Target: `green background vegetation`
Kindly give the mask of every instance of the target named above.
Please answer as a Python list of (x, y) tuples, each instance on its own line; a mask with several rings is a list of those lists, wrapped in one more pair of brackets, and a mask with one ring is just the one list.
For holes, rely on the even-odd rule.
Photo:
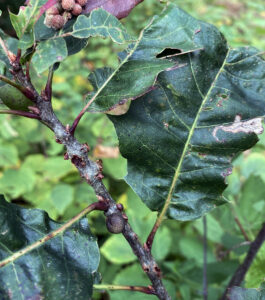
[[(54, 220), (63, 221), (72, 217), (96, 199), (93, 192), (86, 183), (82, 182), (75, 168), (67, 161), (63, 160), (63, 145), (56, 144), (52, 133), (36, 121), (0, 114), (0, 193), (5, 195), (8, 200), (26, 207), (36, 207), (47, 211)], [(235, 160), (233, 173), (228, 179), (230, 184), (225, 193), (227, 198), (231, 200), (230, 204), (218, 208), (208, 216), (208, 265), (209, 299), (213, 300), (218, 299), (231, 275), (243, 259), (248, 247), (235, 219), (239, 219), (245, 229), (247, 236), (252, 240), (264, 221), (265, 201), (265, 135), (263, 134), (260, 141), (252, 150), (246, 152)], [(168, 220), (164, 222), (156, 237), (153, 253), (162, 268), (165, 283), (173, 299), (202, 299), (202, 265), (203, 261), (202, 230), (202, 219), (182, 223)], [(124, 205), (131, 224), (142, 240), (146, 239), (156, 217), (137, 197), (122, 179), (126, 174), (126, 161), (117, 152), (118, 141), (113, 126), (106, 116), (98, 114), (87, 114), (77, 129), (77, 137), (83, 142), (88, 142), (91, 148), (90, 156), (94, 159), (102, 158), (104, 167), (104, 181), (113, 197)], [(54, 78), (54, 109), (64, 124), (71, 123), (84, 104), (84, 95), (92, 89), (87, 79), (88, 74), (96, 68), (104, 66), (116, 66), (118, 62), (116, 54), (122, 49), (109, 40), (91, 39), (86, 49), (62, 63)], [(225, 35), (231, 46), (250, 45), (265, 50), (265, 4), (263, 0), (249, 1), (208, 0), (198, 1), (190, 0), (182, 1), (174, 0), (180, 7), (199, 19), (215, 24)], [(91, 227), (98, 239), (102, 255), (100, 269), (104, 283), (139, 285), (149, 284), (130, 248), (121, 235), (111, 235), (106, 231), (104, 216), (98, 211), (89, 216)], [(137, 34), (162, 7), (157, 0), (145, 0), (123, 22), (130, 33)], [(263, 246), (248, 273), (245, 282), (245, 287), (256, 288), (265, 280), (265, 246)], [(142, 299), (156, 299), (155, 297), (129, 292), (112, 292), (109, 294), (95, 293), (94, 299)], [(46, 74), (41, 77), (34, 75), (39, 87), (43, 86)], [(1, 24), (9, 33), (6, 20), (2, 19)], [(3, 10), (8, 4), (1, 4)]]

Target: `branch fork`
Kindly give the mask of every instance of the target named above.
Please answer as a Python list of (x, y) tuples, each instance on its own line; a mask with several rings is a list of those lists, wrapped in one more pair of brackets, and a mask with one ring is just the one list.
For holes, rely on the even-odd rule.
[(50, 69), (45, 89), (40, 96), (32, 84), (28, 75), (28, 70), (25, 74), (20, 63), (20, 57), (21, 53), (19, 50), (16, 58), (12, 57), (12, 72), (16, 80), (20, 83), (22, 87), (30, 91), (30, 96), (35, 105), (34, 107), (31, 107), (32, 112), (7, 111), (6, 113), (14, 114), (37, 119), (39, 120), (54, 132), (56, 142), (64, 145), (66, 149), (66, 153), (64, 155), (64, 159), (70, 160), (78, 170), (81, 177), (85, 179), (93, 188), (99, 201), (95, 205), (99, 208), (104, 211), (107, 220), (114, 217), (118, 218), (121, 225), (120, 231), (128, 242), (134, 253), (137, 257), (144, 271), (152, 283), (151, 287), (143, 288), (132, 287), (129, 289), (143, 291), (147, 293), (156, 295), (161, 300), (171, 300), (161, 280), (161, 272), (157, 264), (148, 249), (141, 244), (138, 237), (129, 224), (127, 215), (123, 212), (123, 206), (114, 201), (102, 182), (103, 176), (102, 172), (103, 168), (101, 160), (95, 162), (89, 159), (87, 154), (90, 147), (86, 144), (81, 144), (74, 136), (75, 130), (81, 118), (86, 111), (87, 105), (77, 117), (72, 126), (64, 126), (58, 119), (53, 110), (51, 102), (52, 94), (52, 88), (53, 68)]

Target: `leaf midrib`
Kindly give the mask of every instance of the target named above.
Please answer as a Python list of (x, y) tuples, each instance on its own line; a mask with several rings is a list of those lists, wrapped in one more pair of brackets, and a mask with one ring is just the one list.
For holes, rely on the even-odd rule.
[(144, 32), (148, 27), (152, 25), (152, 22), (146, 26), (141, 32), (139, 36), (139, 38), (135, 44), (135, 45), (128, 55), (126, 57), (122, 62), (109, 77), (104, 83), (97, 91), (91, 99), (84, 108), (83, 110), (87, 110), (87, 109), (98, 96), (102, 91), (108, 84), (111, 80), (117, 73), (121, 68), (129, 59), (134, 53), (137, 48), (143, 37)]
[(224, 69), (228, 55), (229, 55), (230, 49), (228, 49), (227, 52), (226, 56), (223, 63), (215, 77), (212, 84), (203, 100), (194, 120), (186, 142), (184, 147), (178, 164), (170, 187), (169, 192), (162, 210), (158, 218), (157, 223), (160, 225), (166, 213), (171, 202), (172, 196), (173, 195), (176, 184), (179, 177), (183, 161), (186, 155), (186, 153), (195, 129), (197, 125), (198, 120), (204, 106), (215, 85), (214, 85), (223, 69)]

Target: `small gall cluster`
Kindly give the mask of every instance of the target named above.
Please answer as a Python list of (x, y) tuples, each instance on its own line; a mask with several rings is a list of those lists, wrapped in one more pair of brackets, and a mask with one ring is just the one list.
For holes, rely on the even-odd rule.
[(58, 0), (58, 3), (48, 9), (46, 12), (45, 22), (44, 22), (47, 27), (57, 30), (61, 29), (67, 22), (68, 20), (72, 18), (72, 16), (77, 16), (81, 14), (84, 6), (87, 4), (87, 0)]

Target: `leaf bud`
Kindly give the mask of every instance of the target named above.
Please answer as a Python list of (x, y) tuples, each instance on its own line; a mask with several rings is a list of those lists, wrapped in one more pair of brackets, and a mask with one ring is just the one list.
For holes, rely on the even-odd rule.
[(118, 234), (122, 232), (125, 226), (125, 221), (121, 214), (116, 213), (110, 214), (112, 215), (107, 216), (106, 223), (107, 228), (109, 232), (116, 234)]

